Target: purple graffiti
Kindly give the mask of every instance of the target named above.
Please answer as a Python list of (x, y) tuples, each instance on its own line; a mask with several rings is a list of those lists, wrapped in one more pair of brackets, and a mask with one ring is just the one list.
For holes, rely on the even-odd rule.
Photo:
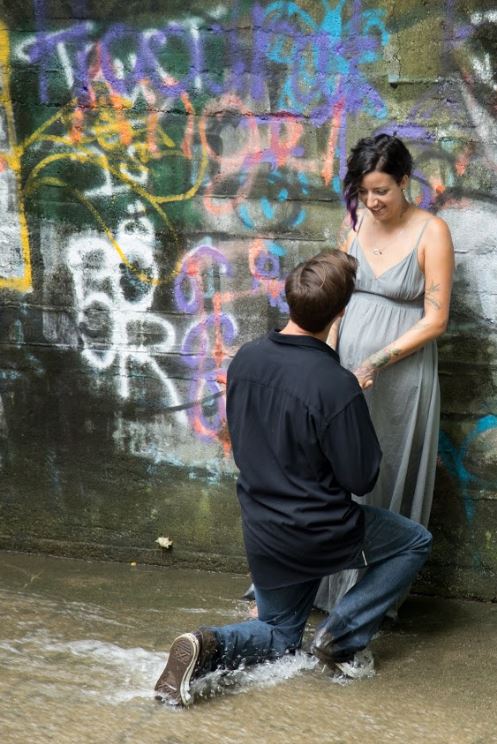
[(189, 314), (197, 313), (203, 306), (204, 290), (202, 275), (202, 267), (206, 259), (209, 264), (220, 266), (221, 273), (231, 276), (232, 272), (230, 264), (220, 251), (208, 245), (201, 245), (187, 256), (183, 262), (182, 268), (175, 280), (174, 287), (174, 294), (177, 307), (182, 312)]
[(255, 258), (254, 264), (252, 288), (255, 292), (263, 291), (267, 296), (269, 305), (278, 309), (284, 313), (288, 313), (288, 305), (285, 298), (284, 281), (281, 276), (280, 258), (285, 252), (281, 247), (274, 243), (269, 243), (260, 248)]
[[(279, 110), (308, 115), (317, 126), (329, 119), (333, 107), (344, 99), (346, 112), (353, 113), (366, 109), (373, 117), (380, 118), (386, 116), (386, 107), (380, 95), (367, 80), (361, 68), (379, 60), (388, 38), (383, 10), (363, 10), (361, 0), (354, 0), (349, 19), (344, 19), (347, 8), (345, 0), (341, 0), (334, 6), (323, 0), (324, 13), (319, 23), (296, 3), (277, 0), (264, 7), (255, 6), (253, 12), (253, 25), (256, 30), (255, 42), (259, 59), (255, 61), (259, 73), (263, 71), (262, 58), (267, 58), (272, 63), (287, 71), (282, 80), (278, 102)], [(257, 98), (264, 92), (263, 82), (267, 82), (267, 73), (262, 82), (260, 75), (255, 79), (252, 95)]]
[[(26, 48), (30, 63), (39, 65), (39, 88), (41, 101), (48, 103), (49, 82), (57, 63), (63, 67), (70, 94), (84, 104), (93, 75), (122, 96), (132, 97), (136, 87), (146, 80), (158, 92), (165, 96), (176, 96), (196, 90), (215, 96), (228, 92), (243, 97), (250, 95), (256, 101), (264, 100), (277, 79), (279, 88), (278, 111), (310, 117), (317, 125), (326, 121), (339, 101), (345, 98), (348, 113), (364, 109), (378, 117), (385, 116), (385, 106), (378, 92), (368, 83), (362, 68), (378, 60), (388, 37), (381, 10), (362, 11), (361, 1), (355, 0), (347, 21), (343, 20), (344, 0), (333, 7), (323, 1), (324, 15), (319, 23), (295, 3), (278, 0), (264, 8), (256, 4), (252, 10), (253, 43), (248, 47), (240, 29), (213, 24), (196, 29), (173, 21), (158, 29), (144, 30), (118, 23), (110, 25), (102, 36), (97, 38), (98, 28), (92, 23), (80, 23), (58, 32), (45, 32), (45, 0), (34, 0), (38, 32)], [(227, 74), (220, 75), (219, 60)], [(59, 45), (65, 45), (62, 59)], [(78, 2), (78, 9), (83, 11), (83, 2)], [(178, 45), (184, 53), (178, 54)]]
[(209, 315), (190, 328), (185, 337), (181, 349), (184, 362), (187, 366), (194, 368), (202, 367), (203, 374), (217, 370), (219, 366), (212, 354), (215, 344), (212, 343), (211, 336), (219, 333), (221, 342), (229, 346), (233, 344), (237, 333), (236, 326), (230, 316), (224, 313)]
[[(34, 65), (39, 64), (39, 90), (40, 100), (44, 103), (49, 103), (49, 82), (53, 68), (54, 58), (58, 53), (57, 45), (62, 44), (76, 47), (76, 57), (81, 63), (82, 59), (81, 54), (88, 41), (89, 24), (85, 23), (78, 23), (69, 29), (56, 32), (42, 32), (37, 34), (36, 40), (27, 47), (29, 61)], [(84, 93), (81, 88), (81, 75), (76, 75), (73, 69), (74, 87), (80, 94)], [(88, 77), (85, 70), (84, 79)]]
[[(106, 80), (116, 92), (130, 98), (135, 87), (145, 79), (151, 80), (155, 89), (165, 95), (179, 95), (193, 86), (194, 77), (198, 74), (202, 66), (201, 49), (188, 30), (175, 23), (171, 23), (163, 30), (158, 30), (145, 34), (122, 24), (115, 25), (108, 30), (100, 42), (102, 69)], [(174, 74), (164, 75), (159, 57), (165, 52), (171, 40), (182, 41), (190, 60), (187, 72), (181, 80), (177, 80)], [(123, 49), (135, 49), (133, 68), (116, 74), (115, 61)]]
[[(213, 268), (219, 273), (231, 276), (233, 272), (229, 262), (220, 251), (207, 244), (202, 244), (185, 256), (181, 269), (175, 281), (174, 294), (177, 308), (183, 313), (200, 315), (200, 320), (192, 325), (186, 333), (181, 348), (181, 360), (191, 370), (192, 378), (189, 394), (192, 401), (201, 401), (188, 409), (187, 414), (194, 430), (200, 438), (209, 440), (217, 438), (225, 419), (225, 411), (224, 390), (219, 381), (224, 375), (223, 363), (226, 357), (225, 347), (233, 346), (238, 332), (235, 322), (229, 315), (222, 311), (221, 300), (214, 302), (215, 293), (210, 285)], [(212, 312), (205, 312), (206, 299), (213, 302)]]

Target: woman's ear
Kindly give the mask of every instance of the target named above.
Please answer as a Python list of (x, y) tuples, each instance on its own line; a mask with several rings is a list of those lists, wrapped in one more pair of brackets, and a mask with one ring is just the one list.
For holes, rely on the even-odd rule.
[(399, 185), (401, 189), (401, 190), (405, 190), (407, 187), (409, 183), (409, 179), (410, 180), (408, 175), (404, 175), (401, 180), (401, 181)]

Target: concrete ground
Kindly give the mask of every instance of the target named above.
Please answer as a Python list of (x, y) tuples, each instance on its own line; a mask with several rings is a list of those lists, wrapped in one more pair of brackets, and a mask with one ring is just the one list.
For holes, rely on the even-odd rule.
[[(196, 704), (188, 710), (174, 710), (153, 700), (153, 686), (164, 665), (165, 653), (176, 634), (202, 625), (231, 623), (246, 618), (248, 605), (239, 599), (248, 584), (246, 576), (124, 564), (92, 563), (16, 553), (2, 553), (0, 567), (0, 739), (3, 744), (45, 743), (68, 744), (268, 744), (356, 744), (397, 743), (408, 744), (489, 744), (497, 741), (497, 605), (426, 597), (410, 597), (402, 608), (399, 626), (383, 630), (372, 644), (378, 670), (373, 678), (343, 685), (305, 654), (222, 678), (214, 677), (198, 687)], [(306, 638), (322, 615), (314, 613)]]

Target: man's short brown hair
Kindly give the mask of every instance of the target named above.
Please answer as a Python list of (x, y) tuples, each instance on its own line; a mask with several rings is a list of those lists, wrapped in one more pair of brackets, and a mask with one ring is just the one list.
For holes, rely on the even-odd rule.
[(357, 266), (357, 260), (340, 250), (324, 251), (310, 259), (299, 264), (288, 276), (285, 283), (285, 292), (291, 320), (301, 328), (312, 333), (320, 333), (345, 308), (354, 289)]

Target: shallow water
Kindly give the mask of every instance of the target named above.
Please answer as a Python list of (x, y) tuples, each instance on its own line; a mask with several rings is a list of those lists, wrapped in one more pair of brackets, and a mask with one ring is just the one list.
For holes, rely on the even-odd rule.
[(240, 742), (345, 744), (382, 742), (464, 744), (497, 743), (497, 715), (495, 699), (497, 659), (497, 606), (421, 598), (405, 603), (399, 628), (380, 634), (373, 644), (377, 665), (376, 677), (344, 685), (338, 684), (308, 655), (302, 654), (226, 676), (213, 675), (196, 687), (198, 704), (187, 710), (177, 710), (155, 702), (152, 687), (164, 667), (165, 652), (176, 635), (202, 624), (220, 624), (245, 618), (248, 605), (238, 599), (248, 584), (245, 577), (185, 570), (83, 562), (3, 552), (0, 563), (0, 743), (115, 744), (232, 744)]

